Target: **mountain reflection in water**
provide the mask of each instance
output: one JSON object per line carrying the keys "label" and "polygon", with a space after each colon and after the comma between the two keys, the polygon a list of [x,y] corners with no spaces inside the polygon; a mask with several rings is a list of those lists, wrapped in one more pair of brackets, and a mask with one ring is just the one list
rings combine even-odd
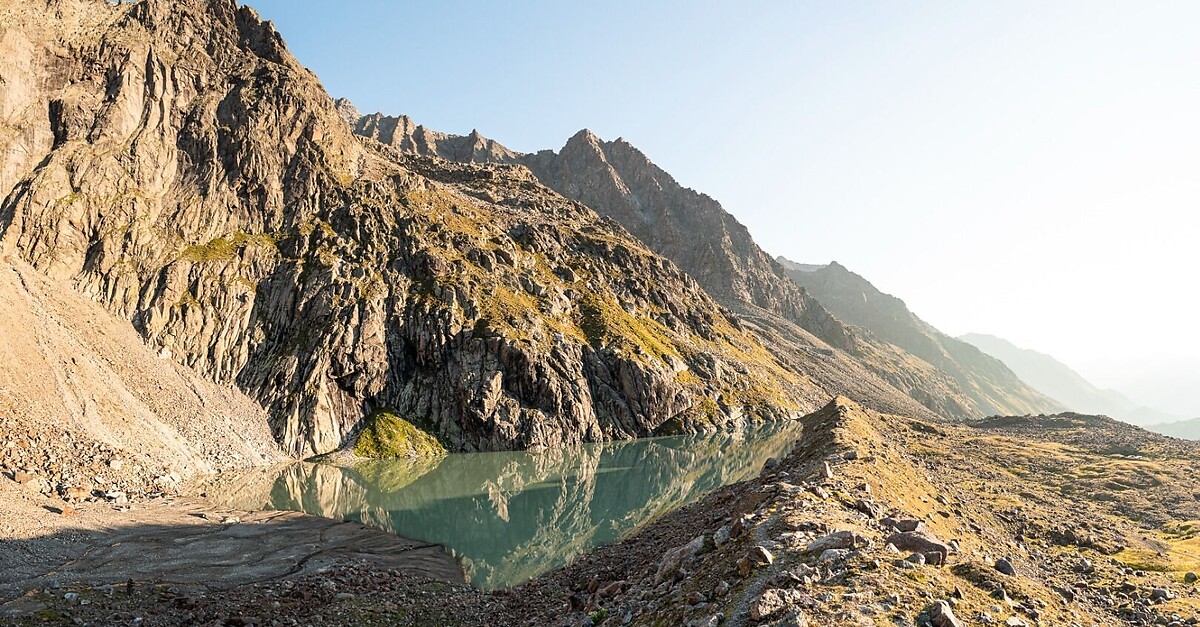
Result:
{"label": "mountain reflection in water", "polygon": [[796,423],[778,423],[733,433],[646,439],[542,451],[453,454],[438,462],[421,464],[404,461],[371,461],[347,467],[302,462],[277,469],[223,475],[207,487],[209,497],[241,509],[295,510],[335,519],[354,520],[416,540],[441,544],[461,560],[473,585],[486,590],[510,587],[564,565],[591,548],[617,541],[658,515],[689,502],[714,489],[756,475],[768,458],[785,456],[800,431]]}

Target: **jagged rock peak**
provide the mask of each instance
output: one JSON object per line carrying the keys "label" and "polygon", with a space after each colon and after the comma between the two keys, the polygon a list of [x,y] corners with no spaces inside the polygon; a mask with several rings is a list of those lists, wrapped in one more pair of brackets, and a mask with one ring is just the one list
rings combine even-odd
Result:
{"label": "jagged rock peak", "polygon": [[363,118],[363,114],[359,110],[348,98],[339,98],[335,100],[335,106],[338,112],[352,128],[356,126],[359,120]]}
{"label": "jagged rock peak", "polygon": [[814,272],[824,269],[831,264],[806,264],[793,261],[782,256],[778,256],[775,261],[787,271]]}
{"label": "jagged rock peak", "polygon": [[564,148],[578,144],[581,144],[598,147],[603,143],[599,137],[589,129],[583,128],[570,137],[565,144]]}

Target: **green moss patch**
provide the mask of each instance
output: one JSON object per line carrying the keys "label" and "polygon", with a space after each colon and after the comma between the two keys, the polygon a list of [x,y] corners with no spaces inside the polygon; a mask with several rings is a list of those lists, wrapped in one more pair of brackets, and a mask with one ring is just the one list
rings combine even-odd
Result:
{"label": "green moss patch", "polygon": [[669,356],[680,357],[664,326],[648,318],[636,317],[628,313],[610,296],[597,293],[585,293],[579,303],[579,327],[589,342],[595,346],[600,346],[612,341],[624,341],[641,348],[645,352],[661,360]]}
{"label": "green moss patch", "polygon": [[226,261],[234,259],[242,249],[249,247],[268,247],[277,249],[277,242],[274,236],[267,234],[251,234],[236,232],[227,237],[219,237],[206,243],[192,245],[183,250],[181,257],[186,260],[198,263],[222,261]]}
{"label": "green moss patch", "polygon": [[353,449],[354,454],[359,457],[375,459],[424,459],[441,457],[447,454],[445,447],[433,436],[423,431],[394,413],[386,410],[377,410],[366,419],[366,423]]}

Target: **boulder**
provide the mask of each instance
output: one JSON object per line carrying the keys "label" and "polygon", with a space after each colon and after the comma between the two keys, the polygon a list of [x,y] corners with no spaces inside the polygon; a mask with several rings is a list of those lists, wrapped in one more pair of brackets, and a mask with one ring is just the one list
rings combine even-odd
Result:
{"label": "boulder", "polygon": [[873,519],[879,518],[883,513],[883,508],[872,500],[866,499],[858,499],[853,506],[854,509]]}
{"label": "boulder", "polygon": [[750,603],[749,614],[752,620],[763,620],[780,613],[791,606],[799,602],[802,596],[800,592],[795,590],[773,588],[765,591]]}
{"label": "boulder", "polygon": [[893,545],[902,551],[912,551],[924,553],[940,552],[948,556],[952,553],[951,548],[931,533],[920,531],[912,531],[908,532],[897,532],[887,538],[887,542]]}
{"label": "boulder", "polygon": [[916,519],[900,519],[888,517],[881,520],[881,524],[886,528],[892,529],[898,532],[905,532],[924,531],[924,526],[923,521]]}
{"label": "boulder", "polygon": [[930,619],[930,623],[935,627],[964,627],[954,614],[950,604],[946,601],[942,600],[936,602],[928,608],[928,612]]}
{"label": "boulder", "polygon": [[753,563],[760,565],[771,565],[774,561],[774,555],[767,549],[760,545],[756,545],[749,550],[746,557]]}
{"label": "boulder", "polygon": [[805,550],[809,553],[820,553],[830,549],[849,549],[855,547],[857,539],[856,535],[853,531],[845,530],[831,533],[813,540]]}
{"label": "boulder", "polygon": [[657,583],[673,578],[683,563],[689,560],[701,551],[704,546],[704,536],[700,535],[684,545],[669,550],[664,553],[659,561],[655,579]]}

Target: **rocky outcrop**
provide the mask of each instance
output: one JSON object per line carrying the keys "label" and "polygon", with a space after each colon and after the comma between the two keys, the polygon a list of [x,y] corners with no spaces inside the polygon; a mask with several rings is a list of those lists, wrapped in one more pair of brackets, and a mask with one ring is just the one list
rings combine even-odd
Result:
{"label": "rocky outcrop", "polygon": [[273,433],[289,452],[305,455],[333,450],[348,440],[368,412],[384,407],[437,434],[455,450],[501,449],[708,429],[749,416],[781,416],[812,407],[826,392],[784,365],[734,316],[717,305],[688,275],[591,210],[542,186],[522,167],[462,165],[414,156],[354,137],[314,76],[292,58],[272,25],[232,0],[152,0],[116,5],[98,0],[53,0],[47,3],[0,1],[0,77],[6,87],[0,97],[0,186],[2,248],[129,319],[151,347],[219,383],[235,385],[269,409]]}
{"label": "rocky outcrop", "polygon": [[968,343],[943,334],[910,311],[902,300],[880,291],[867,280],[835,262],[822,266],[800,264],[781,258],[777,260],[791,278],[801,285],[842,321],[868,329],[875,336],[904,350],[950,375],[970,398],[974,406],[985,415],[1039,413],[1062,410],[1061,405],[1029,386],[1003,363]]}
{"label": "rocky outcrop", "polygon": [[515,163],[520,155],[473,130],[469,135],[461,136],[438,132],[416,123],[408,116],[391,117],[378,113],[364,116],[360,114],[347,99],[338,99],[335,103],[357,135],[369,137],[405,153],[439,157],[444,159],[465,163]]}

